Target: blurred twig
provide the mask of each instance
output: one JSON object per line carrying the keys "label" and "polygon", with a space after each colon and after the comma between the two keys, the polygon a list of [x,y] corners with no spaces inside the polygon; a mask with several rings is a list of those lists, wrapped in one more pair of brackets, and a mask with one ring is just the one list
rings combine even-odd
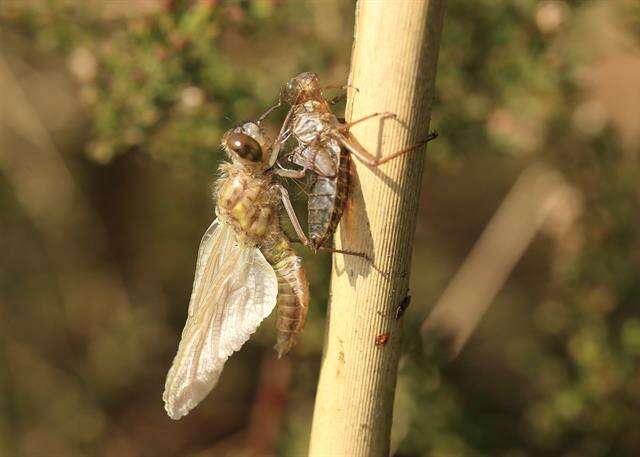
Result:
{"label": "blurred twig", "polygon": [[197,457],[220,456],[246,457],[251,456],[277,456],[278,442],[281,434],[285,411],[288,400],[290,383],[292,372],[292,362],[288,358],[277,360],[269,347],[262,359],[260,370],[256,398],[252,409],[250,422],[243,428],[219,441],[206,449],[193,455]]}
{"label": "blurred twig", "polygon": [[546,222],[561,212],[568,212],[569,219],[575,219],[575,208],[579,198],[577,193],[565,180],[559,172],[539,163],[529,167],[522,173],[504,200],[423,324],[421,330],[423,339],[429,347],[451,358],[457,356],[530,244]]}
{"label": "blurred twig", "polygon": [[[103,309],[110,310],[115,305],[128,306],[129,300],[121,277],[115,269],[107,247],[105,228],[70,172],[41,118],[13,72],[4,55],[0,52],[0,90],[4,98],[4,106],[0,114],[0,125],[4,126],[0,140],[0,168],[13,188],[14,195],[35,227],[41,235],[58,279],[66,303],[79,303],[87,307],[95,303],[87,302],[78,284],[84,288],[101,290],[100,294],[91,294],[92,297],[102,297],[108,305]],[[19,149],[11,138],[12,134],[23,140]],[[77,275],[87,280],[78,282]]]}
{"label": "blurred twig", "polygon": [[263,358],[260,373],[257,396],[253,409],[251,420],[248,431],[247,446],[251,455],[276,455],[278,440],[280,434],[289,391],[289,387],[292,371],[292,361],[287,358],[278,361],[270,351]]}

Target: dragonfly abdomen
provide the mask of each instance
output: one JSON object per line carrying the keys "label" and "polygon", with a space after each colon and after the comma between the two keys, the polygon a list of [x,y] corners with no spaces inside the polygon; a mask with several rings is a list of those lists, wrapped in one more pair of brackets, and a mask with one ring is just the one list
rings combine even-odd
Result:
{"label": "dragonfly abdomen", "polygon": [[349,151],[341,150],[338,159],[338,168],[336,176],[332,178],[317,176],[311,193],[308,200],[308,213],[309,235],[313,249],[318,249],[326,244],[335,231],[344,211],[348,197],[351,176]]}
{"label": "dragonfly abdomen", "polygon": [[281,232],[273,235],[261,247],[262,252],[275,271],[278,282],[277,315],[276,327],[277,331],[277,342],[275,348],[280,358],[287,353],[295,344],[297,335],[301,332],[304,326],[308,310],[309,294],[307,278],[301,260],[292,248],[288,239]]}
{"label": "dragonfly abdomen", "polygon": [[336,196],[336,182],[334,179],[321,176],[317,176],[313,185],[312,190],[308,198],[308,219],[309,237],[315,245],[316,241],[324,237],[330,222]]}

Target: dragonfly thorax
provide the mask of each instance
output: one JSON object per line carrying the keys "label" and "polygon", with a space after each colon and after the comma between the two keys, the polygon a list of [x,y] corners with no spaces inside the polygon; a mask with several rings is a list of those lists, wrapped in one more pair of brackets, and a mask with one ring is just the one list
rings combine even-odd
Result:
{"label": "dragonfly thorax", "polygon": [[313,101],[307,101],[297,107],[292,124],[292,133],[299,142],[308,144],[315,142],[324,141],[329,133],[333,130],[338,123],[337,118],[331,113],[322,110],[319,102]]}
{"label": "dragonfly thorax", "polygon": [[271,175],[257,175],[234,165],[222,165],[222,170],[228,175],[220,180],[217,185],[217,193],[216,212],[220,220],[233,226],[239,243],[244,244],[260,244],[270,232],[274,228],[278,227],[276,205],[279,197],[272,189],[273,184]]}

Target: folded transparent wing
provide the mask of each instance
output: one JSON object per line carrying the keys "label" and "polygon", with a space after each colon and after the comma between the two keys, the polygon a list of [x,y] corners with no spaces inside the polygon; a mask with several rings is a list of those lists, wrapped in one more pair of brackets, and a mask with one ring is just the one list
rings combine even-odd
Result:
{"label": "folded transparent wing", "polygon": [[[203,238],[199,254],[189,313],[182,335],[177,354],[167,376],[163,398],[166,410],[171,418],[178,419],[184,416],[204,398],[216,384],[226,360],[246,342],[259,325],[273,310],[276,304],[278,286],[275,272],[257,247],[237,246],[233,229],[227,224],[214,222]],[[217,252],[218,248],[225,248],[225,252]]]}
{"label": "folded transparent wing", "polygon": [[218,230],[219,226],[219,220],[215,219],[204,234],[199,247],[192,292],[191,294],[188,315],[191,317],[202,301],[204,288],[202,286],[203,279],[206,275],[210,281],[213,273],[219,269],[221,259],[231,248],[235,242],[235,236],[233,230]]}

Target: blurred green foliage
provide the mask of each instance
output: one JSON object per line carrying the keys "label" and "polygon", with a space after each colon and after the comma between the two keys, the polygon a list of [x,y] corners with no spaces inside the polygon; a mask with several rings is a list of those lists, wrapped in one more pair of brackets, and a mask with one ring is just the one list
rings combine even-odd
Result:
{"label": "blurred green foliage", "polygon": [[[34,106],[17,113],[2,142],[0,190],[3,265],[1,283],[0,453],[4,455],[251,455],[265,449],[283,455],[305,454],[321,351],[329,274],[329,257],[304,255],[314,297],[306,333],[289,361],[271,365],[273,332],[268,323],[228,365],[220,385],[196,412],[177,424],[165,417],[161,402],[162,386],[184,317],[197,241],[213,214],[207,185],[216,170],[221,132],[238,121],[256,116],[276,101],[280,84],[301,70],[315,70],[328,85],[346,81],[353,26],[353,2],[217,1],[78,2],[51,0],[0,5],[0,51],[26,98],[11,106]],[[412,285],[413,302],[405,317],[405,344],[398,386],[393,438],[397,455],[630,455],[640,453],[640,314],[640,206],[638,153],[640,146],[640,8],[635,0],[589,1],[450,1],[447,6],[432,124],[442,135],[430,149],[414,258]],[[583,204],[565,211],[580,217],[551,221],[532,245],[459,358],[447,365],[422,349],[419,326],[514,181],[531,164],[543,161],[563,173]],[[260,441],[261,413],[257,405],[266,405],[276,444]],[[42,146],[35,124],[47,128],[53,145]],[[18,90],[3,82],[2,90]],[[269,380],[283,378],[284,387]]]}

